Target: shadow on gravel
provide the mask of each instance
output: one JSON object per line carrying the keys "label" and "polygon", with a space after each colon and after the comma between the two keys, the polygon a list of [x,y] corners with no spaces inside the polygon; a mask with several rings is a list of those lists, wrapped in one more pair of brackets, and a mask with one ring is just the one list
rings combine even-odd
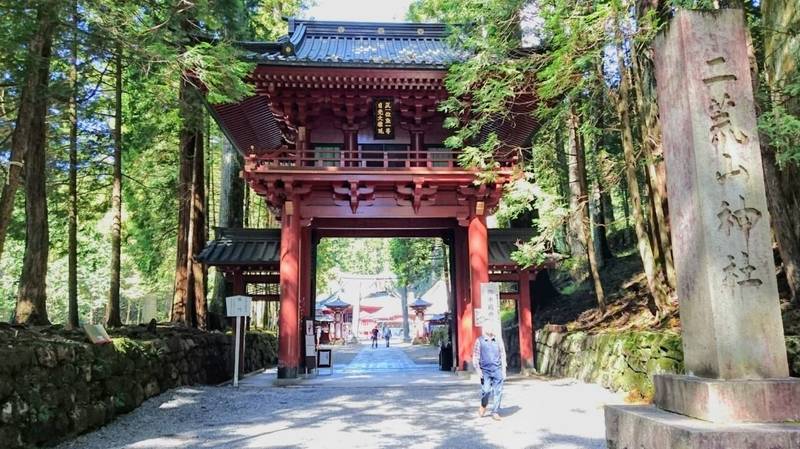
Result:
{"label": "shadow on gravel", "polygon": [[604,448],[606,443],[604,439],[596,438],[591,438],[553,433],[544,431],[537,434],[539,444],[533,445],[528,449],[541,449],[555,447],[569,449],[597,448],[601,447]]}
{"label": "shadow on gravel", "polygon": [[504,407],[501,410],[501,415],[504,417],[510,416],[515,414],[516,413],[522,409],[520,407],[515,405],[516,406]]}

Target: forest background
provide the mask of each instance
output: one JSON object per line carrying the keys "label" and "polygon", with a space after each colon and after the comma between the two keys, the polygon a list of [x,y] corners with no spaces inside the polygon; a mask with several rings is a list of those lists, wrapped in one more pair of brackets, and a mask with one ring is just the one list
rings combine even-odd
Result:
{"label": "forest background", "polygon": [[[286,32],[283,16],[293,15],[303,6],[300,0],[149,0],[143,3],[106,0],[0,0],[0,36],[7,51],[0,55],[0,152],[3,162],[0,231],[0,318],[33,324],[90,322],[137,323],[145,300],[155,297],[160,318],[206,327],[205,309],[220,310],[218,282],[191,260],[217,226],[275,227],[274,215],[236,177],[242,161],[208,116],[203,102],[231,101],[249,93],[241,78],[250,68],[233,42],[240,40],[274,39]],[[517,261],[528,266],[555,258],[575,280],[587,274],[599,315],[619,296],[604,281],[603,266],[620,257],[632,256],[642,264],[646,287],[643,293],[655,325],[673,315],[676,305],[665,178],[650,42],[677,7],[698,8],[743,7],[748,22],[764,162],[783,299],[796,307],[800,290],[800,71],[800,20],[794,0],[743,2],[675,0],[527,0],[417,0],[410,9],[408,19],[454,23],[453,44],[466,48],[472,57],[452,67],[446,84],[452,99],[441,106],[454,133],[446,144],[462,150],[461,165],[480,168],[483,182],[491,182],[497,137],[483,131],[490,121],[520,113],[514,104],[536,103],[533,113],[541,126],[521,152],[520,179],[511,185],[496,216],[501,226],[534,226],[538,237],[521,245]],[[367,274],[394,270],[401,288],[419,288],[444,269],[441,242],[420,240],[324,240],[319,250],[320,294],[346,263]]]}

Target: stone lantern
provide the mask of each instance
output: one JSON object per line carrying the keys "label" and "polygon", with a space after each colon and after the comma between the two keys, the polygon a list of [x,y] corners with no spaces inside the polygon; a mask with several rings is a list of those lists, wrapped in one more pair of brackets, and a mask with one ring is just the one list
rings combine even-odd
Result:
{"label": "stone lantern", "polygon": [[347,308],[351,307],[351,305],[337,297],[335,300],[325,304],[325,307],[329,309],[333,312],[334,316],[334,327],[333,340],[340,340],[344,338],[342,326],[343,318],[343,313]]}
{"label": "stone lantern", "polygon": [[419,298],[409,305],[410,309],[414,310],[415,314],[415,340],[419,340],[426,341],[428,335],[424,323],[425,310],[432,305],[432,304]]}

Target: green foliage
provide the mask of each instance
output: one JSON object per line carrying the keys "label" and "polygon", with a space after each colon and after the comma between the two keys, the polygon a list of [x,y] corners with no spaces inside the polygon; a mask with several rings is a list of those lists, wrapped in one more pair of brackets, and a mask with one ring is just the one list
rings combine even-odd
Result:
{"label": "green foliage", "polygon": [[340,275],[344,273],[355,273],[373,275],[388,272],[390,268],[388,264],[390,243],[389,239],[323,238],[317,248],[317,294],[327,292],[331,283],[339,280]]}
{"label": "green foliage", "polygon": [[500,317],[501,324],[501,328],[508,328],[513,326],[517,324],[516,312],[513,305],[501,304]]}
{"label": "green foliage", "polygon": [[445,123],[446,127],[454,129],[454,134],[445,141],[446,146],[460,150],[459,162],[463,167],[480,169],[479,183],[491,183],[494,179],[494,172],[499,166],[494,158],[500,142],[495,132],[489,132],[479,138],[491,123],[510,118],[510,104],[516,94],[531,89],[531,58],[512,56],[511,50],[519,46],[519,36],[516,30],[519,19],[519,12],[524,0],[501,1],[420,0],[411,5],[408,17],[413,20],[438,20],[453,25],[452,41],[473,55],[465,61],[452,65],[444,84],[451,95],[439,108],[451,116]]}
{"label": "green foliage", "polygon": [[445,263],[444,254],[440,240],[417,238],[398,238],[391,240],[389,244],[392,272],[396,275],[398,288],[402,290],[406,289],[421,290],[430,285],[431,281],[440,278]]}
{"label": "green foliage", "polygon": [[446,326],[436,326],[433,330],[429,338],[429,345],[438,347],[444,344],[450,344],[448,329]]}
{"label": "green foliage", "polygon": [[[136,321],[145,298],[157,298],[159,319],[165,319],[171,296],[176,244],[177,214],[178,133],[181,127],[178,88],[183,78],[206,89],[209,102],[232,101],[251,92],[243,77],[253,66],[243,61],[232,40],[272,39],[285,32],[286,26],[281,16],[295,14],[302,5],[302,0],[224,0],[124,2],[108,0],[78,0],[77,34],[72,21],[72,2],[59,2],[59,26],[53,40],[48,123],[48,211],[51,245],[47,282],[50,317],[54,323],[65,322],[67,305],[67,226],[69,195],[67,182],[69,121],[67,103],[71,93],[68,75],[70,68],[69,54],[76,35],[78,48],[78,298],[81,321],[98,323],[102,318],[108,296],[110,272],[110,193],[113,140],[114,82],[113,57],[119,47],[123,49],[123,215],[121,295],[123,320]],[[35,25],[34,1],[6,0],[0,6],[0,34],[4,49],[0,57],[0,159],[6,160],[25,68],[26,46]],[[5,251],[0,260],[0,320],[8,320],[13,312],[24,247],[24,197],[20,193],[13,214]],[[214,137],[209,139],[209,179],[219,179],[211,170],[221,145],[219,130],[209,128]],[[251,224],[258,226],[268,221],[263,205],[251,208]],[[211,198],[218,186],[208,185]],[[0,182],[5,182],[4,170],[0,172]]]}
{"label": "green foliage", "polygon": [[[766,103],[768,108],[759,118],[759,128],[767,138],[769,145],[775,149],[777,155],[778,163],[782,166],[789,163],[800,166],[800,108],[798,101],[800,97],[800,71],[799,70],[778,86],[773,86],[769,100],[762,99],[762,103]],[[794,60],[800,62],[800,47],[795,50]]]}

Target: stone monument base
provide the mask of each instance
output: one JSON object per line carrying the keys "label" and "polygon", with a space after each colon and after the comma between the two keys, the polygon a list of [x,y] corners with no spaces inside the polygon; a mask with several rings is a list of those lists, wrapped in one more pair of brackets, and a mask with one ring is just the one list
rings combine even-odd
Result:
{"label": "stone monument base", "polygon": [[752,449],[756,448],[783,449],[800,449],[800,424],[760,423],[744,423],[726,424],[704,421],[665,411],[652,406],[635,406],[616,405],[605,407],[606,435],[608,449]]}
{"label": "stone monument base", "polygon": [[653,379],[655,390],[654,404],[660,409],[707,421],[719,423],[767,423],[796,422],[800,421],[800,378],[790,378],[747,380],[722,380],[680,375],[656,375]]}

